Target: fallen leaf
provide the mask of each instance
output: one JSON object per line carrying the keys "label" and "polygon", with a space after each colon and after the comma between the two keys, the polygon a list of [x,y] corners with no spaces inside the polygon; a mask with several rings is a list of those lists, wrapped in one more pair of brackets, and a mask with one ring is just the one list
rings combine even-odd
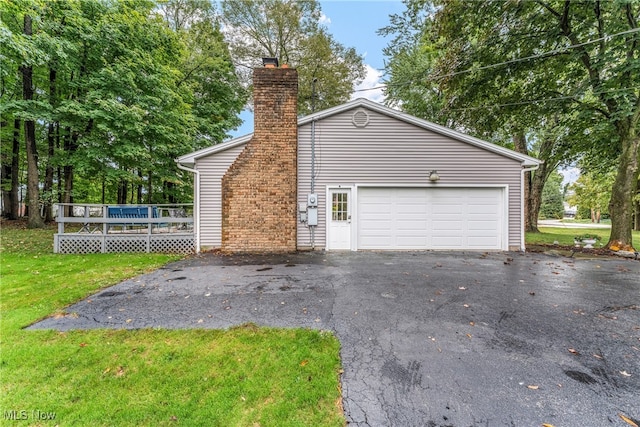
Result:
{"label": "fallen leaf", "polygon": [[468,304],[464,304],[463,307],[468,308],[471,306]]}
{"label": "fallen leaf", "polygon": [[569,348],[568,351],[573,354],[577,355],[581,354],[579,352],[572,348]]}
{"label": "fallen leaf", "polygon": [[598,359],[603,359],[603,358],[602,356],[597,354],[593,354],[593,358],[594,357]]}
{"label": "fallen leaf", "polygon": [[472,326],[475,326],[475,322],[471,321],[468,323]]}
{"label": "fallen leaf", "polygon": [[111,368],[107,368],[103,371],[103,375],[109,373],[111,370]]}
{"label": "fallen leaf", "polygon": [[79,346],[82,347],[86,347],[87,345],[87,344],[83,342],[84,343],[80,343]]}
{"label": "fallen leaf", "polygon": [[205,321],[202,319],[200,319],[196,322],[198,323],[202,323]]}
{"label": "fallen leaf", "polygon": [[543,422],[542,427],[554,427],[552,424],[544,423]]}
{"label": "fallen leaf", "polygon": [[128,319],[127,318],[126,323],[131,323],[132,321],[132,319]]}
{"label": "fallen leaf", "polygon": [[466,287],[462,286],[461,286],[457,289],[462,290],[466,290]]}
{"label": "fallen leaf", "polygon": [[170,421],[173,421],[174,422],[178,420],[178,418],[174,415],[170,417]]}
{"label": "fallen leaf", "polygon": [[472,337],[472,335],[467,333],[466,335],[470,340]]}
{"label": "fallen leaf", "polygon": [[627,417],[622,414],[618,414],[621,419],[630,425],[635,427],[639,427],[637,423]]}
{"label": "fallen leaf", "polygon": [[308,360],[304,360],[300,362],[300,366],[304,366],[303,367],[307,365],[308,364]]}
{"label": "fallen leaf", "polygon": [[624,371],[619,371],[621,375],[628,377],[629,377],[632,375],[628,373],[627,374],[626,370]]}
{"label": "fallen leaf", "polygon": [[526,387],[532,390],[538,390],[539,386],[535,385],[529,385]]}
{"label": "fallen leaf", "polygon": [[116,375],[116,377],[119,377],[124,376],[125,372],[124,368],[121,366],[119,366]]}

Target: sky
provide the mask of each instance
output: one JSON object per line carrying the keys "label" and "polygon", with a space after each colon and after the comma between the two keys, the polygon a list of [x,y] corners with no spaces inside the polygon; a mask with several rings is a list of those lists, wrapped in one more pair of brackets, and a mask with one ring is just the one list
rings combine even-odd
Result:
{"label": "sky", "polygon": [[[345,47],[353,47],[364,58],[364,62],[367,69],[367,75],[363,82],[355,90],[380,86],[383,77],[382,72],[385,60],[382,50],[387,44],[390,39],[377,35],[377,30],[389,24],[389,15],[402,13],[405,8],[400,0],[327,0],[320,2],[323,15],[323,22],[332,36]],[[244,111],[240,116],[244,122],[239,128],[230,132],[232,137],[242,136],[253,132],[253,115],[248,111]],[[355,92],[352,97],[365,97],[377,102],[383,102],[382,90]]]}

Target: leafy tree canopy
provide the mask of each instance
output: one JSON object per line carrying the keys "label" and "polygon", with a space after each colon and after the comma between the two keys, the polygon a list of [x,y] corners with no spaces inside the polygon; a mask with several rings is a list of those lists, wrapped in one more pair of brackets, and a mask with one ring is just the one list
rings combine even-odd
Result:
{"label": "leafy tree canopy", "polygon": [[384,52],[390,57],[388,90],[389,102],[398,104],[408,111],[482,136],[491,135],[501,129],[508,134],[534,135],[541,129],[564,135],[551,152],[555,160],[568,161],[575,157],[587,155],[614,160],[618,167],[611,200],[612,229],[611,240],[618,247],[631,246],[632,198],[637,189],[640,106],[640,3],[636,1],[495,1],[473,2],[458,0],[407,0],[404,14],[394,16],[382,33],[396,36]]}
{"label": "leafy tree canopy", "polygon": [[[240,72],[244,76],[245,84],[249,85],[252,68],[261,66],[261,57],[278,57],[280,62],[297,68],[299,75],[299,90],[298,109],[303,114],[308,114],[314,108],[325,109],[348,101],[353,89],[366,75],[362,57],[352,48],[345,47],[336,41],[320,22],[321,12],[319,3],[315,0],[230,0],[222,2],[222,15],[226,28],[225,33],[229,41],[230,48]],[[313,98],[314,85],[316,92]]]}

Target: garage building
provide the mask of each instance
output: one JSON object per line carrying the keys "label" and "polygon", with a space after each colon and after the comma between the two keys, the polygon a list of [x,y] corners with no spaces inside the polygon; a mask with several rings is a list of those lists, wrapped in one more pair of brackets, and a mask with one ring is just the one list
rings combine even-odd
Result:
{"label": "garage building", "polygon": [[341,250],[524,250],[523,211],[523,172],[537,168],[541,161],[505,148],[403,113],[363,98],[300,118],[296,116],[297,75],[293,69],[265,68],[254,70],[255,133],[179,157],[177,161],[181,167],[196,173],[196,235],[198,248],[221,248],[232,252],[281,251],[312,249]]}

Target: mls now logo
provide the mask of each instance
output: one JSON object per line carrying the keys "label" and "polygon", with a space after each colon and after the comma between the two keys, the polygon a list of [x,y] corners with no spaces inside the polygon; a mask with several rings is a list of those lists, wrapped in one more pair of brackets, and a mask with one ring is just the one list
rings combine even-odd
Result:
{"label": "mls now logo", "polygon": [[3,416],[4,420],[27,420],[28,418],[28,412],[25,410],[11,410],[7,411],[4,411]]}

